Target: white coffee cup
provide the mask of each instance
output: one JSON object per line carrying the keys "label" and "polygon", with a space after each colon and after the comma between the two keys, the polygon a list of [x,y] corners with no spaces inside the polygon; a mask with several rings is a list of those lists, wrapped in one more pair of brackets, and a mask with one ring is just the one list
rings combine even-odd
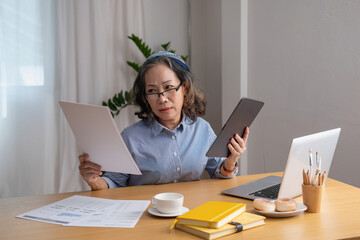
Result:
{"label": "white coffee cup", "polygon": [[179,213],[183,205],[184,196],[182,194],[176,193],[161,193],[152,197],[151,201],[153,206],[160,212],[166,214]]}

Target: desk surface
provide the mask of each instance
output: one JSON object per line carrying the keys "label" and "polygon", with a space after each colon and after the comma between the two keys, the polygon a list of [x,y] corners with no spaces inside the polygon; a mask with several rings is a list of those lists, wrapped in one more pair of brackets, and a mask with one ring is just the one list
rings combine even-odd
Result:
{"label": "desk surface", "polygon": [[[247,211],[253,212],[252,201],[220,194],[222,190],[252,181],[271,174],[260,174],[256,175],[241,176],[231,179],[215,179],[159,185],[140,186],[106,190],[46,195],[4,199],[0,199],[0,233],[1,239],[99,239],[200,239],[192,235],[176,229],[169,233],[169,229],[175,218],[167,218],[153,217],[146,210],[134,229],[112,228],[69,227],[16,218],[15,216],[76,194],[88,196],[112,199],[135,200],[148,200],[155,194],[168,191],[182,193],[185,197],[183,205],[191,209],[209,200],[241,202],[247,203]],[[328,179],[324,194],[322,213],[306,213],[292,218],[267,218],[265,225],[221,238],[222,239],[258,239],[262,238],[273,239],[338,239],[360,237],[360,189],[332,179]],[[302,198],[298,196],[297,201],[302,202]],[[272,175],[281,175],[281,173],[276,173]]]}

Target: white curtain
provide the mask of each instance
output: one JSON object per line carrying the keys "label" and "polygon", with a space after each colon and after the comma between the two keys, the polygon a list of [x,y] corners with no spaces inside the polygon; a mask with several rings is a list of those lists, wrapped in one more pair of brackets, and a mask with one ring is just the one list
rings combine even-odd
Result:
{"label": "white curtain", "polygon": [[[63,0],[54,1],[38,0],[0,0],[0,153],[0,198],[73,191],[87,190],[88,188],[78,173],[78,152],[73,135],[58,105],[59,100],[99,105],[122,89],[130,90],[136,73],[126,65],[126,60],[142,62],[143,58],[134,45],[127,37],[133,33],[143,37],[143,1],[121,0],[123,1],[109,0],[98,1],[84,0],[71,1]],[[134,107],[124,109],[116,119],[120,130],[137,120],[134,115]]]}

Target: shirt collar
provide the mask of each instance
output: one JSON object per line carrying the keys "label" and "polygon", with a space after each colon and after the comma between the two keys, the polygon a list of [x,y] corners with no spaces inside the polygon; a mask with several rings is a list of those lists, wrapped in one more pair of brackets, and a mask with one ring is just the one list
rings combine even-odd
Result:
{"label": "shirt collar", "polygon": [[[164,126],[159,123],[156,119],[152,120],[149,117],[148,121],[150,126],[152,130],[152,133],[156,136],[160,134],[162,130],[170,131],[171,133],[171,130],[170,130]],[[184,113],[182,119],[182,120],[179,124],[173,131],[177,131],[175,130],[181,131],[185,128],[183,127],[189,124],[187,123],[190,122],[188,118]]]}

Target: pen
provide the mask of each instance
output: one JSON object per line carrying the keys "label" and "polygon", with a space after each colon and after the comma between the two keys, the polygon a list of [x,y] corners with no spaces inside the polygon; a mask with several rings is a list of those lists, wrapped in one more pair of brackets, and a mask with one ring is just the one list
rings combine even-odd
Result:
{"label": "pen", "polygon": [[171,231],[177,222],[179,220],[175,219],[174,223],[172,224],[169,230],[170,233]]}
{"label": "pen", "polygon": [[316,161],[317,169],[321,170],[321,158],[320,153],[319,155],[317,151],[316,153]]}

